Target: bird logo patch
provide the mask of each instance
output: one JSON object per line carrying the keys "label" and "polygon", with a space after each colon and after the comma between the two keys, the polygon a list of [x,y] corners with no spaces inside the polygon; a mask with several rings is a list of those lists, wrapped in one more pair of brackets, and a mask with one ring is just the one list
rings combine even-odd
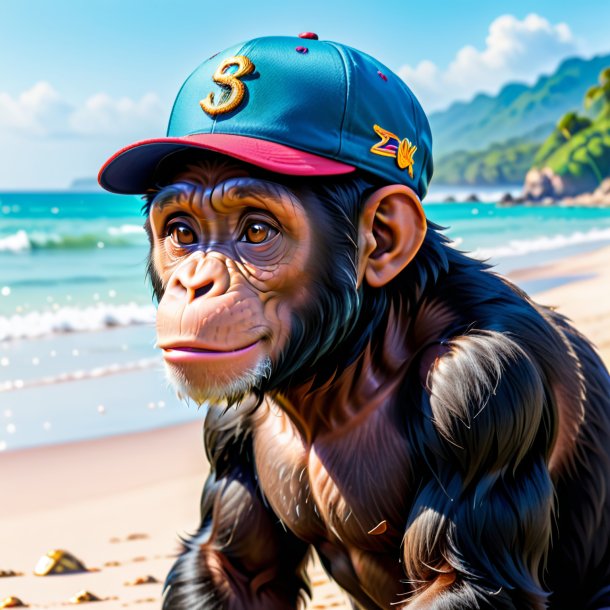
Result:
{"label": "bird logo patch", "polygon": [[411,178],[413,178],[414,155],[417,149],[416,145],[412,144],[408,138],[401,139],[393,133],[375,124],[373,128],[375,132],[381,139],[380,141],[371,147],[370,152],[383,156],[392,157],[396,159],[397,164],[400,169],[407,169]]}

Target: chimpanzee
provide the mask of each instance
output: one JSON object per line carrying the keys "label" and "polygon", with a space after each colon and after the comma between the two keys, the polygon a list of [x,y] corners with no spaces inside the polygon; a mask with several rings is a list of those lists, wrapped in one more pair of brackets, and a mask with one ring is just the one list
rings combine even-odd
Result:
{"label": "chimpanzee", "polygon": [[304,33],[299,38],[273,37],[249,41],[209,58],[186,80],[174,105],[167,137],[137,143],[118,152],[100,171],[100,183],[110,191],[145,194],[146,226],[151,242],[149,273],[158,302],[158,340],[170,379],[180,394],[209,405],[203,433],[211,470],[201,497],[201,529],[189,539],[167,579],[163,610],[268,610],[304,607],[309,587],[306,568],[314,548],[331,577],[348,593],[356,609],[610,609],[610,377],[593,348],[559,313],[539,305],[485,264],[452,248],[438,227],[427,221],[421,203],[432,173],[431,138],[426,116],[408,87],[381,63],[360,51]]}

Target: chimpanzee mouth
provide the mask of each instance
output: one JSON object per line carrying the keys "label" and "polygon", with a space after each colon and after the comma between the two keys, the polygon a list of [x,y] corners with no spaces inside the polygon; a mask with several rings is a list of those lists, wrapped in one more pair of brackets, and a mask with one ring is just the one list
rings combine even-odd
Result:
{"label": "chimpanzee mouth", "polygon": [[198,356],[221,356],[238,356],[246,353],[252,350],[260,343],[260,339],[256,341],[245,346],[231,349],[220,349],[191,345],[172,345],[165,347],[161,347],[164,353],[164,357],[170,359],[183,357],[188,359],[189,357],[194,358]]}
{"label": "chimpanzee mouth", "polygon": [[249,348],[255,344],[252,344],[247,346],[240,348],[228,350],[221,350],[205,348],[194,347],[190,347],[186,346],[182,347],[166,348],[166,350],[172,350],[188,352],[209,353],[214,353],[218,352],[223,353],[239,352]]}

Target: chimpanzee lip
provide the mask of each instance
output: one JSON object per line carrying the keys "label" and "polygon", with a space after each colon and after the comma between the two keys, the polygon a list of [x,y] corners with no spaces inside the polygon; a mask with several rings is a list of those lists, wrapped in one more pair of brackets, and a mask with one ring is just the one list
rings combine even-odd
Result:
{"label": "chimpanzee lip", "polygon": [[173,345],[161,346],[164,352],[181,352],[197,354],[234,354],[246,351],[252,348],[260,342],[259,338],[254,342],[244,346],[233,348],[224,349],[207,346],[189,344],[185,345],[177,344]]}

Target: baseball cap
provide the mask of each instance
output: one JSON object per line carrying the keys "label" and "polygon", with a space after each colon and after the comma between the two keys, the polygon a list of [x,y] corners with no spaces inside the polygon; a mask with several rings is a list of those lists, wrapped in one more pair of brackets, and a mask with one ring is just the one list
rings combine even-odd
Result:
{"label": "baseball cap", "polygon": [[139,141],[119,150],[101,168],[98,179],[101,186],[112,192],[127,194],[143,193],[154,184],[155,171],[164,159],[175,152],[189,148],[203,149],[227,155],[276,173],[297,176],[333,176],[363,170],[388,183],[406,184],[423,199],[432,173],[432,140],[428,120],[421,106],[405,82],[373,57],[343,44],[319,40],[315,34],[304,33],[296,37],[262,37],[233,46],[203,62],[186,80],[178,93],[171,112],[166,137]]}

